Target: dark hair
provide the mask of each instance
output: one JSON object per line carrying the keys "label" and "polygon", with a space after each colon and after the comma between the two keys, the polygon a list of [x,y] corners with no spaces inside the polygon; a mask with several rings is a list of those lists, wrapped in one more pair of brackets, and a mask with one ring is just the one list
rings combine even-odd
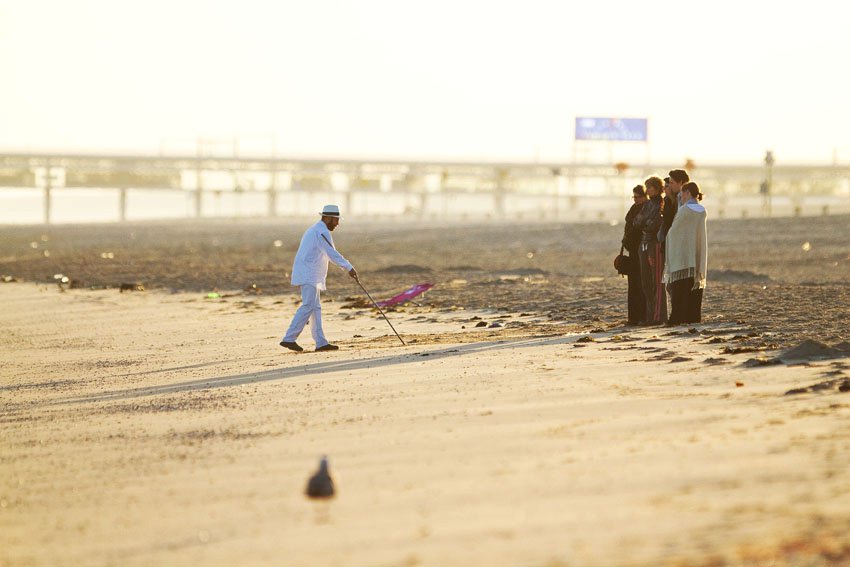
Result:
{"label": "dark hair", "polygon": [[670,177],[668,176],[664,178],[663,181],[665,185],[669,184],[670,180]]}
{"label": "dark hair", "polygon": [[648,190],[650,186],[651,186],[657,189],[661,193],[663,189],[663,183],[661,178],[657,176],[651,176],[645,180],[644,184]]}
{"label": "dark hair", "polygon": [[640,184],[639,184],[634,187],[632,191],[633,195],[638,194],[645,197],[646,195],[646,190],[644,186]]}
{"label": "dark hair", "polygon": [[689,175],[685,170],[681,169],[674,169],[670,170],[668,174],[672,180],[678,183],[686,183],[690,181]]}
{"label": "dark hair", "polygon": [[703,197],[703,193],[700,190],[699,186],[694,182],[689,182],[684,184],[681,191],[688,191],[691,195],[694,198],[698,201],[701,201]]}

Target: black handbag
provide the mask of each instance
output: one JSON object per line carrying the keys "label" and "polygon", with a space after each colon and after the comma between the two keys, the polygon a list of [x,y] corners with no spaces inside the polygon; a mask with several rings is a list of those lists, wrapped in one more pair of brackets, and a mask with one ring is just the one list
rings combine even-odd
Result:
{"label": "black handbag", "polygon": [[614,267],[617,271],[617,273],[624,276],[629,274],[631,269],[631,260],[630,256],[624,255],[623,252],[624,248],[622,246],[620,252],[615,258],[614,261]]}

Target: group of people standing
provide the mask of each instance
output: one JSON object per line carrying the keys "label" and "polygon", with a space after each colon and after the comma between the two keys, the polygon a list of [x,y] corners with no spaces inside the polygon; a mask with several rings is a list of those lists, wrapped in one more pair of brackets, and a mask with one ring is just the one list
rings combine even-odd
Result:
{"label": "group of people standing", "polygon": [[[706,210],[700,203],[704,196],[698,185],[690,180],[688,173],[681,169],[674,169],[663,179],[657,176],[648,177],[644,183],[633,188],[633,204],[627,213],[622,245],[629,252],[628,285],[628,323],[634,325],[647,325],[662,324],[675,325],[701,322],[702,294],[706,284],[707,258]],[[669,293],[671,306],[668,317],[667,300]]]}

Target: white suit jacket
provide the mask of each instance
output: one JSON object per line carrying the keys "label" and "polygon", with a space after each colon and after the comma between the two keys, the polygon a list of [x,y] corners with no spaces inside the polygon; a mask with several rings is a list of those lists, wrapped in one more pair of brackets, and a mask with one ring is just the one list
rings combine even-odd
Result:
{"label": "white suit jacket", "polygon": [[316,285],[319,290],[326,290],[326,280],[329,260],[347,272],[353,267],[334,247],[331,233],[325,224],[320,220],[305,231],[296,254],[291,275],[291,285],[298,286],[307,284]]}

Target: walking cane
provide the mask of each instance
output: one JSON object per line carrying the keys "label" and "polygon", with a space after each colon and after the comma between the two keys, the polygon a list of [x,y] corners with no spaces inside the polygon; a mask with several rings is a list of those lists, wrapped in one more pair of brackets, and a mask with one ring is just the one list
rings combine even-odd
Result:
{"label": "walking cane", "polygon": [[[387,322],[395,334],[399,339],[401,341],[402,345],[406,346],[406,344],[400,336],[395,329],[392,324],[378,305],[360,281],[358,277],[354,277],[358,284],[361,288],[366,294]],[[322,237],[327,243],[331,248],[335,248],[331,242],[322,234]]]}
{"label": "walking cane", "polygon": [[392,324],[378,305],[360,281],[358,276],[354,278],[361,288],[366,294],[387,322],[393,331],[399,339],[401,341],[402,345],[406,346],[406,344],[400,336],[395,329]]}

